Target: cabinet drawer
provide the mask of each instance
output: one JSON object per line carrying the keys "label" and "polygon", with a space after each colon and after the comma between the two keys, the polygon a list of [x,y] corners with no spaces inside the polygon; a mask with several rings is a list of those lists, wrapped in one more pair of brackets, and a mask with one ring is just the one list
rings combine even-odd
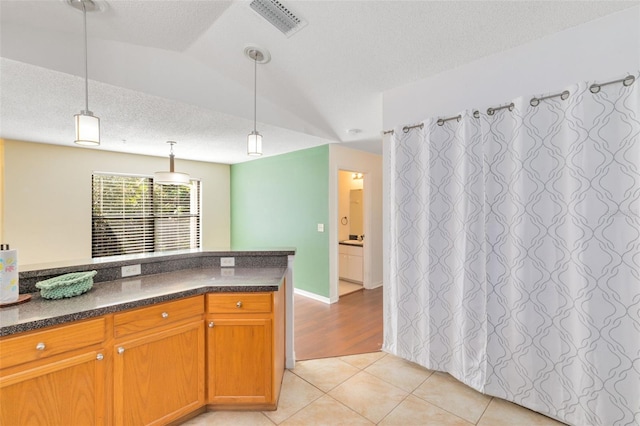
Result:
{"label": "cabinet drawer", "polygon": [[207,294],[207,313],[268,313],[272,311],[272,293],[229,293],[225,294],[218,293],[216,294]]}
{"label": "cabinet drawer", "polygon": [[5,368],[48,357],[104,342],[106,329],[104,317],[87,321],[59,326],[28,334],[3,338],[0,342],[0,368]]}
{"label": "cabinet drawer", "polygon": [[115,337],[120,337],[147,330],[152,328],[170,324],[179,321],[195,317],[202,314],[204,309],[203,300],[203,296],[195,297],[164,303],[120,313],[114,315],[114,331]]}

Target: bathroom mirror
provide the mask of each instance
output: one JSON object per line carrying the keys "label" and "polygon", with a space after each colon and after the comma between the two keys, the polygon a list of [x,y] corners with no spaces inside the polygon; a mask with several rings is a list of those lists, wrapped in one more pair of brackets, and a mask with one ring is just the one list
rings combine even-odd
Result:
{"label": "bathroom mirror", "polygon": [[350,229],[349,234],[354,235],[360,235],[364,234],[363,219],[363,189],[351,189],[350,192]]}

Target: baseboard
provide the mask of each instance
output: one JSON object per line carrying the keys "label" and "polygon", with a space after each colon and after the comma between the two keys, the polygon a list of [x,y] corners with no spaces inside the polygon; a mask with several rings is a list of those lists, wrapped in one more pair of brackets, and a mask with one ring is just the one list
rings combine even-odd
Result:
{"label": "baseboard", "polygon": [[322,296],[303,290],[296,288],[294,288],[294,293],[302,296],[306,297],[322,302],[326,304],[330,304],[331,303],[330,298]]}
{"label": "baseboard", "polygon": [[383,281],[380,281],[376,283],[369,287],[364,288],[368,290],[369,290],[377,288],[382,286],[383,285]]}

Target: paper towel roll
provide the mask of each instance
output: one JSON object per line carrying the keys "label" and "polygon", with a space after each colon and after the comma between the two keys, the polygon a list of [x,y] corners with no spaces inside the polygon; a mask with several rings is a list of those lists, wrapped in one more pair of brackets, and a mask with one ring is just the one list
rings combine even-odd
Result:
{"label": "paper towel roll", "polygon": [[17,250],[0,250],[0,303],[11,303],[17,301],[19,297],[19,280],[17,258]]}

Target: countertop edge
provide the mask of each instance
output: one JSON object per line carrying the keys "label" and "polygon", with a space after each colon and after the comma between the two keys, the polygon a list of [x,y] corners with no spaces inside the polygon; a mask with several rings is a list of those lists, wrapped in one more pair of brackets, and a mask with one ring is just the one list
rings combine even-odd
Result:
{"label": "countertop edge", "polygon": [[[156,304],[188,297],[211,293],[236,292],[270,292],[279,290],[279,285],[225,286],[213,286],[208,285],[183,291],[169,293],[157,296],[130,301],[73,313],[41,319],[29,322],[11,325],[0,328],[0,337],[36,330],[73,321],[78,321],[127,310]],[[285,277],[286,271],[281,280]]]}

